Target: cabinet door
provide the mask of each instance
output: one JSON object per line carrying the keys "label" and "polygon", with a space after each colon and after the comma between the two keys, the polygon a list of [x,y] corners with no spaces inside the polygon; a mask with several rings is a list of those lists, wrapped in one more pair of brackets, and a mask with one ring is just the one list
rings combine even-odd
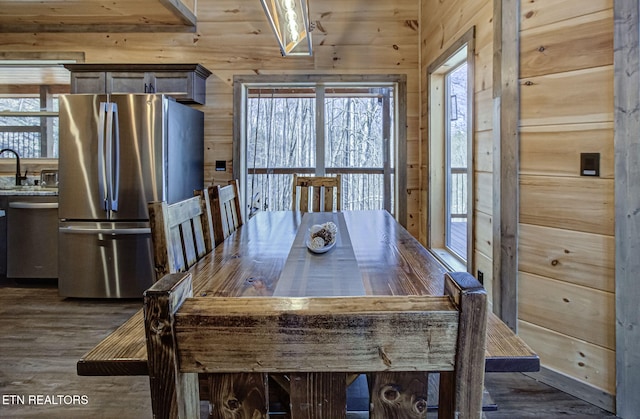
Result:
{"label": "cabinet door", "polygon": [[201,76],[193,71],[169,72],[159,72],[157,71],[153,73],[153,83],[156,93],[162,93],[174,97],[178,102],[205,104],[206,98],[206,78]]}
{"label": "cabinet door", "polygon": [[133,93],[154,93],[149,89],[150,83],[151,85],[150,73],[144,72],[106,72],[106,93],[110,94]]}
{"label": "cabinet door", "polygon": [[166,94],[176,98],[185,97],[190,97],[191,89],[193,82],[193,72],[153,72],[152,75],[153,81],[152,83],[156,93]]}
{"label": "cabinet door", "polygon": [[70,93],[87,93],[104,94],[106,91],[106,72],[71,72],[71,80]]}

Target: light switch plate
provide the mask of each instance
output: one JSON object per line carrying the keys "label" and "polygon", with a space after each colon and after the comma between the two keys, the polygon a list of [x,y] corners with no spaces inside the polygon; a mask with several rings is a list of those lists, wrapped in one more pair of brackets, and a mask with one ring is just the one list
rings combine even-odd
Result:
{"label": "light switch plate", "polygon": [[580,153],[580,176],[599,176],[600,167],[600,153]]}

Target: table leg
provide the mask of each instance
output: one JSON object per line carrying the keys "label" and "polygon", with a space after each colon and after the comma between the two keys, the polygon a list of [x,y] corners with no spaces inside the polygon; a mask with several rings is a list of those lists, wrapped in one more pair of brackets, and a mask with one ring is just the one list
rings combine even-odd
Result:
{"label": "table leg", "polygon": [[293,419],[302,417],[322,419],[329,418],[342,418],[346,417],[346,397],[347,377],[347,373],[294,373],[290,375],[291,385],[290,389],[291,411],[291,416]]}

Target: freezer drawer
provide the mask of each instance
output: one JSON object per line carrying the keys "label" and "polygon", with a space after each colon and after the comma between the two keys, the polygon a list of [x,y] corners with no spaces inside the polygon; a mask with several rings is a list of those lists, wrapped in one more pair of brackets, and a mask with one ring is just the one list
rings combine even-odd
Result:
{"label": "freezer drawer", "polygon": [[144,292],[154,282],[152,247],[149,223],[123,222],[119,223],[97,222],[59,222],[59,279],[58,283],[60,295],[66,297],[97,298],[142,298]]}
{"label": "freezer drawer", "polygon": [[10,199],[8,207],[7,244],[7,278],[58,278],[58,237],[57,233],[58,221],[58,206],[57,197],[52,198],[32,197],[18,197]]}

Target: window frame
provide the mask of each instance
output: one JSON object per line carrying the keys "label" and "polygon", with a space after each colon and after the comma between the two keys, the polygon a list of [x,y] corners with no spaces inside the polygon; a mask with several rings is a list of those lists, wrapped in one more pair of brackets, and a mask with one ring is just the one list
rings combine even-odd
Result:
{"label": "window frame", "polygon": [[[43,95],[42,88],[48,89],[47,95],[69,94],[70,78],[68,70],[64,69],[63,64],[70,63],[85,62],[85,52],[69,51],[31,51],[27,52],[15,51],[9,51],[4,53],[0,63],[0,69],[3,73],[9,70],[9,74],[21,74],[20,84],[9,84],[5,83],[0,85],[0,95],[7,96],[17,95],[16,86],[20,92],[25,85],[30,87],[39,86],[40,93],[34,91],[27,93],[34,96]],[[29,165],[30,170],[36,172],[43,168],[53,168],[58,166],[58,157],[20,157],[22,162]],[[5,116],[20,116],[39,117],[47,120],[47,126],[50,119],[59,117],[58,111],[42,111],[19,114],[15,112],[5,112]],[[4,168],[14,164],[10,159],[4,160],[0,157],[0,168]]]}
{"label": "window frame", "polygon": [[[427,97],[429,105],[428,120],[428,139],[427,202],[427,246],[450,270],[473,272],[474,250],[474,198],[473,137],[474,129],[473,120],[475,36],[475,28],[474,26],[448,48],[427,67]],[[448,125],[444,102],[447,96],[445,79],[447,74],[466,59],[467,65],[467,229],[467,257],[465,262],[446,246],[446,226],[448,222],[445,215],[447,202],[446,141]]]}
{"label": "window frame", "polygon": [[[39,161],[46,159],[52,159],[57,160],[58,149],[54,146],[56,138],[54,137],[53,126],[54,124],[53,119],[59,119],[59,111],[53,109],[53,100],[64,93],[52,92],[52,86],[43,84],[39,86],[39,94],[27,93],[3,94],[3,97],[21,99],[32,98],[39,101],[41,110],[37,111],[18,111],[8,110],[0,111],[0,117],[13,118],[28,118],[32,117],[39,118],[39,124],[22,126],[14,125],[2,129],[2,132],[10,133],[23,132],[36,132],[40,134],[40,138],[39,142],[41,153],[45,155],[38,157],[31,157],[20,154],[21,159],[32,159]],[[16,150],[20,150],[19,146]]]}
{"label": "window frame", "polygon": [[[406,186],[407,182],[406,169],[406,75],[327,75],[318,74],[314,75],[234,75],[234,125],[233,148],[233,177],[240,180],[241,185],[247,185],[246,175],[247,171],[246,154],[246,139],[247,124],[245,112],[246,106],[246,89],[256,86],[283,85],[296,86],[336,85],[341,84],[359,87],[373,87],[393,84],[395,92],[395,121],[393,134],[395,138],[394,163],[396,173],[393,179],[395,183],[394,187],[395,216],[401,224],[406,226],[407,214],[406,204],[407,198]],[[316,131],[324,131],[324,112],[316,112]],[[324,105],[324,99],[323,95],[318,95],[317,100]],[[324,133],[317,132],[317,138],[324,138]],[[325,157],[317,154],[317,160]],[[243,211],[246,212],[246,205],[243,205]]]}
{"label": "window frame", "polygon": [[[459,254],[452,244],[453,239],[452,234],[452,222],[453,214],[452,209],[454,196],[451,192],[453,184],[454,169],[462,169],[462,167],[453,167],[452,162],[452,117],[452,98],[457,96],[452,95],[450,79],[453,73],[459,70],[462,66],[467,64],[467,57],[466,55],[458,62],[454,62],[452,66],[443,75],[445,87],[444,102],[446,107],[445,112],[445,123],[446,127],[445,132],[445,174],[444,178],[445,184],[445,201],[444,216],[445,220],[444,243],[445,248],[462,262],[466,264],[466,259],[463,255]],[[469,135],[469,126],[471,122],[466,114],[467,124],[466,122],[467,154],[470,150]],[[455,171],[459,174],[464,172],[467,176],[467,186],[470,178],[470,172],[468,155],[465,164],[465,172]],[[471,98],[467,90],[467,104]],[[469,215],[467,210],[467,226],[469,222]],[[467,70],[466,74],[468,83],[469,75]],[[459,52],[464,52],[466,46]],[[456,114],[458,113],[456,99]],[[465,255],[468,249],[465,248]],[[467,233],[467,243],[469,238]]]}

